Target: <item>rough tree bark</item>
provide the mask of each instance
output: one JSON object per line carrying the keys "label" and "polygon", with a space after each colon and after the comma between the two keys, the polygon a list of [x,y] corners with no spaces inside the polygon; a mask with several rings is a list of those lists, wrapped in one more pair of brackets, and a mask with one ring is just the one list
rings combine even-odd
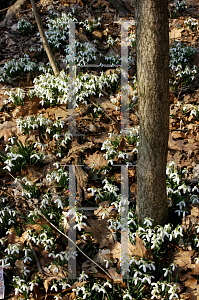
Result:
{"label": "rough tree bark", "polygon": [[47,54],[49,61],[52,67],[53,71],[55,75],[55,76],[59,75],[59,70],[57,66],[54,58],[50,47],[42,26],[40,18],[36,5],[35,0],[30,0],[32,7],[33,12],[35,17],[38,28],[40,34],[42,39],[43,45]]}
{"label": "rough tree bark", "polygon": [[147,217],[154,219],[154,225],[166,223],[168,215],[168,210],[166,188],[166,169],[168,145],[169,127],[169,31],[168,8],[168,0],[136,0],[136,30],[137,64],[138,95],[140,124],[140,137],[138,153],[137,180],[137,203],[136,208],[140,223]]}

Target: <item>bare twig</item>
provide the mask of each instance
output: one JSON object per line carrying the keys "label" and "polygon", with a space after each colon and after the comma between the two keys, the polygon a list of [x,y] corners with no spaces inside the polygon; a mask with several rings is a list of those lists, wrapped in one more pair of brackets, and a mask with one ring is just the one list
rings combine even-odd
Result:
{"label": "bare twig", "polygon": [[93,263],[99,268],[111,279],[113,278],[98,264],[93,260],[86,255],[76,244],[76,243],[65,234],[61,231],[53,224],[33,205],[35,204],[32,204],[35,210],[37,210],[38,214],[44,218],[49,224],[61,234],[69,240],[85,257]]}
{"label": "bare twig", "polygon": [[30,241],[27,241],[28,244],[30,248],[37,263],[37,266],[39,270],[41,273],[42,274],[46,273],[45,274],[47,273],[45,272],[44,272],[37,257],[36,253]]}

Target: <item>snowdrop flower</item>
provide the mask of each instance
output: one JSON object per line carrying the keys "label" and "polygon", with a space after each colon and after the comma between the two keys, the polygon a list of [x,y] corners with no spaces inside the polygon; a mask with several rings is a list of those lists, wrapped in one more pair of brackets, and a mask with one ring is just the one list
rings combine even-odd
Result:
{"label": "snowdrop flower", "polygon": [[194,240],[196,243],[197,241],[196,247],[199,247],[199,238],[196,237]]}
{"label": "snowdrop flower", "polygon": [[23,251],[25,252],[24,255],[25,257],[28,256],[28,252],[31,252],[31,249],[28,249],[24,248]]}
{"label": "snowdrop flower", "polygon": [[166,271],[164,273],[164,277],[167,277],[168,273],[171,274],[172,273],[170,269],[168,268],[163,268],[163,271]]}
{"label": "snowdrop flower", "polygon": [[54,203],[56,203],[58,207],[59,208],[63,209],[64,208],[62,202],[60,198],[56,198],[58,199],[54,200]]}
{"label": "snowdrop flower", "polygon": [[105,266],[108,270],[109,265],[109,261],[108,260],[104,260],[105,263],[106,261],[106,266]]}
{"label": "snowdrop flower", "polygon": [[29,283],[30,288],[29,286],[30,291],[33,291],[35,285],[39,286],[37,285],[39,284],[33,281],[32,281],[30,282]]}
{"label": "snowdrop flower", "polygon": [[52,218],[56,215],[52,212],[50,213],[48,213],[49,218],[52,219],[54,219]]}
{"label": "snowdrop flower", "polygon": [[197,233],[199,233],[199,226],[198,223],[195,227]]}
{"label": "snowdrop flower", "polygon": [[4,258],[0,259],[1,267],[11,266],[10,265],[10,263],[8,263],[9,258],[5,256]]}
{"label": "snowdrop flower", "polygon": [[57,141],[58,140],[60,135],[57,133],[54,135],[53,134],[53,139],[54,137]]}
{"label": "snowdrop flower", "polygon": [[170,288],[168,292],[169,295],[170,293],[169,300],[170,300],[174,298],[179,298],[176,292],[179,287],[178,288],[175,284],[173,285],[168,284],[166,285],[170,287]]}
{"label": "snowdrop flower", "polygon": [[135,271],[133,278],[134,282],[134,285],[137,285],[138,281],[142,279],[139,277],[138,278],[138,274],[140,276],[142,276],[142,273],[138,271]]}
{"label": "snowdrop flower", "polygon": [[154,276],[151,276],[147,274],[142,278],[141,282],[142,280],[143,283],[147,281],[150,286],[151,284],[151,280],[155,278]]}
{"label": "snowdrop flower", "polygon": [[78,228],[79,232],[80,230],[81,232],[82,226],[86,226],[86,223],[82,222],[78,222],[76,225],[74,225],[73,229]]}
{"label": "snowdrop flower", "polygon": [[38,154],[34,154],[29,157],[32,158],[36,157],[37,159],[41,159],[40,158]]}
{"label": "snowdrop flower", "polygon": [[64,281],[60,281],[59,284],[60,285],[62,286],[62,290],[63,290],[69,287],[70,289],[71,285]]}
{"label": "snowdrop flower", "polygon": [[103,284],[104,287],[109,286],[107,287],[112,288],[112,284],[108,281]]}
{"label": "snowdrop flower", "polygon": [[76,257],[77,255],[76,251],[72,252],[68,252],[68,255],[67,260],[71,259],[69,258],[75,259],[75,255]]}
{"label": "snowdrop flower", "polygon": [[19,244],[9,244],[8,247],[3,251],[6,252],[7,252],[9,256],[11,254],[12,255],[13,254],[17,254],[15,253],[19,254],[20,246]]}
{"label": "snowdrop flower", "polygon": [[16,137],[12,137],[7,140],[11,142],[11,144],[14,144],[14,139],[16,139]]}
{"label": "snowdrop flower", "polygon": [[95,282],[92,288],[92,290],[99,291],[100,287],[100,285],[99,284]]}
{"label": "snowdrop flower", "polygon": [[57,292],[58,291],[57,284],[53,284],[50,289],[50,290],[54,290],[53,289]]}
{"label": "snowdrop flower", "polygon": [[144,220],[144,224],[146,224],[146,226],[152,227],[152,223],[154,220],[150,218],[145,218]]}
{"label": "snowdrop flower", "polygon": [[81,237],[85,240],[87,240],[87,238],[86,234],[82,234]]}
{"label": "snowdrop flower", "polygon": [[[146,261],[142,260],[141,262],[140,260],[139,270],[141,267],[146,274],[146,270],[148,266],[148,263]],[[141,263],[142,263],[142,264],[141,265]]]}
{"label": "snowdrop flower", "polygon": [[91,191],[93,197],[95,195],[96,191],[96,189],[94,188],[88,188],[87,191]]}
{"label": "snowdrop flower", "polygon": [[25,276],[30,272],[25,266],[22,271],[22,274]]}
{"label": "snowdrop flower", "polygon": [[199,197],[196,195],[192,195],[190,198],[190,199],[192,202],[192,204],[197,203],[199,203]]}
{"label": "snowdrop flower", "polygon": [[98,291],[98,292],[102,292],[104,295],[106,292],[106,291],[104,287],[102,286],[101,286]]}
{"label": "snowdrop flower", "polygon": [[123,297],[123,299],[128,299],[132,300],[133,299],[131,295],[130,296],[129,291],[126,291]]}
{"label": "snowdrop flower", "polygon": [[61,163],[57,162],[56,162],[52,165],[55,166],[57,168],[59,168],[59,164]]}
{"label": "snowdrop flower", "polygon": [[159,288],[158,287],[158,283],[153,283],[150,285],[154,287],[153,288],[151,292],[152,297],[150,298],[152,299],[157,298],[160,294]]}
{"label": "snowdrop flower", "polygon": [[32,258],[27,256],[23,259],[24,264],[25,262],[26,264],[29,260],[31,263],[32,259]]}
{"label": "snowdrop flower", "polygon": [[54,273],[58,273],[59,269],[58,271],[58,267],[54,267],[53,271]]}

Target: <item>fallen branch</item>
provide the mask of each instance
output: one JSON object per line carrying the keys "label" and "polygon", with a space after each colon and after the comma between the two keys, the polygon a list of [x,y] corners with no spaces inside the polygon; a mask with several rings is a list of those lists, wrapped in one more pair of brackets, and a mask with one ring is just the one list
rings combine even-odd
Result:
{"label": "fallen branch", "polygon": [[42,26],[41,21],[36,5],[35,0],[30,0],[31,2],[33,13],[35,17],[36,22],[38,27],[39,32],[42,39],[43,45],[47,54],[49,61],[52,67],[53,71],[56,77],[57,76],[59,75],[59,70],[57,66],[54,58],[50,47]]}

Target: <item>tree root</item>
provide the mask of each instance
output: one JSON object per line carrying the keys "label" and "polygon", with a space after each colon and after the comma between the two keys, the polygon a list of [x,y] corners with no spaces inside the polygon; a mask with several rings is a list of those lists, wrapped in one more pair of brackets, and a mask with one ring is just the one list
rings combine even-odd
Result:
{"label": "tree root", "polygon": [[0,24],[0,27],[4,27],[9,26],[12,24],[12,21],[15,17],[18,11],[25,8],[30,2],[29,0],[17,0],[13,5],[8,8],[6,15],[4,19]]}

